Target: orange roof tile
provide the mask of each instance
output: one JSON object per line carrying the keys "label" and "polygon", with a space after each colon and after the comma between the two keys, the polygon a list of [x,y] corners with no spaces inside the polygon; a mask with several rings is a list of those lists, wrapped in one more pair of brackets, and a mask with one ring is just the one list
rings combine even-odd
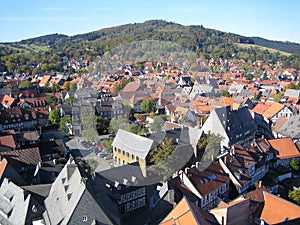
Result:
{"label": "orange roof tile", "polygon": [[0,180],[6,168],[7,164],[7,160],[4,158],[0,163]]}
{"label": "orange roof tile", "polygon": [[42,79],[39,84],[41,85],[45,85],[48,81],[49,83],[50,78],[51,80],[51,75],[44,75]]}
{"label": "orange roof tile", "polygon": [[209,224],[200,213],[200,210],[194,203],[190,202],[184,197],[176,206],[164,219],[160,224],[163,225],[185,224],[192,225],[199,225],[197,224],[205,225],[209,225]]}
{"label": "orange roof tile", "polygon": [[277,224],[282,223],[288,220],[292,220],[299,219],[300,217],[300,207],[290,202],[279,197],[264,191],[263,193],[265,202],[260,219],[264,221],[268,224]]}
{"label": "orange roof tile", "polygon": [[141,85],[137,82],[132,82],[128,83],[123,89],[123,92],[133,92],[137,91],[137,90],[140,86]]}
{"label": "orange roof tile", "polygon": [[275,116],[278,112],[284,108],[284,105],[276,102],[274,102],[262,115],[266,118],[271,118]]}
{"label": "orange roof tile", "polygon": [[3,146],[8,147],[14,149],[16,148],[15,139],[14,141],[13,135],[8,135],[4,136],[0,136],[0,145]]}
{"label": "orange roof tile", "polygon": [[14,102],[16,100],[8,95],[4,95],[3,97],[2,95],[1,104],[8,106],[6,107],[10,107]]}
{"label": "orange roof tile", "polygon": [[233,104],[235,100],[233,99],[235,98],[227,97],[221,97],[218,102],[218,105],[227,106],[229,106]]}
{"label": "orange roof tile", "polygon": [[298,149],[291,138],[280,138],[278,139],[268,140],[268,141],[271,146],[275,151],[275,154],[279,159],[283,159],[296,157],[300,157],[300,153]]}

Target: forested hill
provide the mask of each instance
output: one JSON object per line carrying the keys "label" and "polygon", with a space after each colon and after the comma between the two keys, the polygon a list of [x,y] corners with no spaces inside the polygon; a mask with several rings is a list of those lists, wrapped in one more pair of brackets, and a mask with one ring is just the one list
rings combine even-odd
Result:
{"label": "forested hill", "polygon": [[[54,34],[23,40],[19,44],[31,44],[57,47],[72,42],[70,43],[85,41],[95,43],[95,48],[99,50],[100,55],[103,50],[107,50],[108,45],[112,46],[126,43],[134,41],[147,40],[155,40],[172,41],[177,43],[192,50],[198,49],[203,52],[211,52],[210,49],[205,49],[210,45],[228,44],[235,43],[254,44],[260,46],[266,47],[285,52],[300,55],[300,44],[289,42],[273,41],[257,37],[245,37],[237,34],[229,33],[207,28],[205,28],[201,25],[184,26],[173,22],[169,22],[162,20],[150,20],[143,23],[126,24],[124,25],[103,29],[96,31],[69,37],[61,34]],[[108,39],[111,43],[107,43]]]}
{"label": "forested hill", "polygon": [[252,37],[251,39],[253,40],[255,44],[261,46],[270,48],[282,51],[293,54],[297,54],[300,55],[300,44],[286,41],[287,42],[278,41],[274,41],[265,39],[258,37]]}
{"label": "forested hill", "polygon": [[[142,23],[128,24],[104,29],[74,36],[68,36],[59,34],[55,34],[38,37],[11,43],[0,44],[0,72],[7,67],[13,69],[16,63],[20,67],[17,57],[21,57],[23,61],[28,61],[32,65],[36,65],[45,63],[52,66],[49,68],[56,69],[60,68],[60,63],[54,61],[66,55],[68,58],[77,57],[82,57],[87,55],[91,58],[103,55],[106,52],[122,45],[137,41],[150,40],[169,41],[180,45],[196,53],[201,57],[207,60],[211,57],[219,58],[220,57],[229,59],[233,57],[242,58],[250,62],[257,60],[263,60],[267,62],[275,62],[280,60],[284,61],[286,65],[300,69],[300,44],[287,42],[273,41],[255,37],[245,37],[240,35],[207,28],[200,25],[185,26],[172,22],[161,20],[152,20]],[[249,48],[241,47],[238,43],[245,44],[249,44]],[[295,55],[281,54],[276,50],[293,54]],[[260,48],[259,46],[272,48],[272,52],[265,48]],[[33,57],[38,53],[38,57]]]}

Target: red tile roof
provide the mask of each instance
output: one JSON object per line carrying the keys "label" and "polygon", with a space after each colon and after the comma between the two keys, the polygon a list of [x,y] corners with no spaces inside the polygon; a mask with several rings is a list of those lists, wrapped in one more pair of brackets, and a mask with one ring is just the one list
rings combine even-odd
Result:
{"label": "red tile roof", "polygon": [[13,135],[7,135],[5,136],[0,136],[0,145],[3,146],[8,147],[14,149],[16,148],[16,145]]}
{"label": "red tile roof", "polygon": [[42,161],[41,160],[39,149],[38,147],[34,148],[31,148],[19,150],[14,150],[2,152],[0,152],[0,159],[6,158],[10,165],[11,165],[14,167],[18,167],[24,164],[29,165],[35,165]]}
{"label": "red tile roof", "polygon": [[280,159],[292,158],[296,157],[300,157],[300,153],[298,148],[297,147],[294,143],[292,139],[293,138],[278,138],[280,139],[276,139],[270,140],[268,141],[275,152],[276,157]]}
{"label": "red tile roof", "polygon": [[280,111],[284,108],[284,105],[276,102],[274,102],[263,114],[262,113],[263,117],[267,118],[271,118],[273,117]]}
{"label": "red tile roof", "polygon": [[288,201],[267,192],[263,192],[265,203],[261,214],[260,219],[264,221],[268,224],[277,224],[285,222],[291,220],[299,219],[300,217],[300,207]]}
{"label": "red tile roof", "polygon": [[8,164],[6,159],[3,159],[0,163],[0,179],[1,179],[3,174],[4,174],[7,164]]}
{"label": "red tile roof", "polygon": [[183,224],[190,225],[199,225],[197,224],[205,225],[209,225],[210,223],[206,221],[202,214],[201,215],[201,211],[194,203],[190,202],[184,197],[177,205],[163,220],[160,224],[163,225],[174,225],[178,224],[179,225]]}
{"label": "red tile roof", "polygon": [[[207,195],[216,189],[220,186],[225,185],[223,184],[229,182],[230,179],[228,175],[224,172],[222,168],[218,162],[214,161],[204,170],[201,171],[196,168],[192,168],[188,170],[187,177],[191,180],[193,184],[197,189],[200,193],[201,195],[205,196]],[[210,180],[210,178],[213,174],[217,177],[216,178],[215,180]]]}

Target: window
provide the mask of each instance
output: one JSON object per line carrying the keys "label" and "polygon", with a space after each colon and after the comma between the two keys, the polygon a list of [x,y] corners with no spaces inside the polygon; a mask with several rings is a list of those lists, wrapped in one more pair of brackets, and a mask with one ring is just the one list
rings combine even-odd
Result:
{"label": "window", "polygon": [[82,218],[82,222],[87,222],[88,219],[87,216],[83,216]]}
{"label": "window", "polygon": [[122,154],[124,157],[125,155],[125,151],[123,149]]}

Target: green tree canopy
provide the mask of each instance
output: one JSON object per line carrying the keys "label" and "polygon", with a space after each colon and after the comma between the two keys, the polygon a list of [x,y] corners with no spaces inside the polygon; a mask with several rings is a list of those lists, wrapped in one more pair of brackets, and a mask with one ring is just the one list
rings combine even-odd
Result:
{"label": "green tree canopy", "polygon": [[291,189],[288,194],[288,197],[299,205],[300,205],[300,187],[296,188],[298,187],[294,187],[292,191]]}
{"label": "green tree canopy", "polygon": [[273,100],[276,102],[281,102],[282,96],[282,94],[280,93],[276,93],[278,94],[273,95]]}
{"label": "green tree canopy", "polygon": [[155,104],[155,100],[153,99],[146,99],[142,101],[140,107],[141,111],[145,113],[148,113],[156,111]]}
{"label": "green tree canopy", "polygon": [[69,115],[67,115],[63,117],[60,120],[60,127],[61,131],[65,133],[65,134],[69,134],[69,132],[72,127],[71,128],[72,124],[72,117]]}
{"label": "green tree canopy", "polygon": [[77,83],[73,82],[71,82],[70,85],[70,90],[72,91],[76,91],[77,89]]}
{"label": "green tree canopy", "polygon": [[117,119],[113,118],[110,122],[109,126],[108,130],[109,128],[110,133],[115,134],[117,133],[118,129],[122,129],[136,134],[141,135],[144,133],[142,127],[137,125],[133,123],[131,123],[126,119]]}
{"label": "green tree canopy", "polygon": [[54,95],[48,95],[47,98],[50,105],[57,104],[59,103],[59,99]]}
{"label": "green tree canopy", "polygon": [[210,160],[212,156],[217,157],[215,156],[219,155],[221,146],[221,142],[223,139],[224,138],[219,135],[216,135],[209,132],[208,134],[204,134],[198,141],[197,147],[198,151],[198,160],[200,161]]}
{"label": "green tree canopy", "polygon": [[165,138],[160,144],[159,146],[154,149],[149,153],[150,157],[150,162],[155,164],[150,167],[150,170],[160,177],[165,181],[170,178],[175,171],[173,171],[174,165],[175,163],[176,165],[176,160],[173,156],[172,158],[174,152],[176,148],[176,142],[171,138]]}
{"label": "green tree canopy", "polygon": [[58,84],[54,83],[53,83],[51,87],[52,92],[56,93],[60,91],[60,86]]}
{"label": "green tree canopy", "polygon": [[298,158],[292,158],[290,162],[290,166],[291,166],[293,170],[298,171],[299,171],[300,167],[299,169],[299,163],[297,159]]}
{"label": "green tree canopy", "polygon": [[167,116],[161,115],[157,115],[159,116],[154,116],[153,121],[153,123],[151,123],[150,128],[152,132],[157,132],[162,131],[162,129],[166,120],[167,120],[166,117]]}
{"label": "green tree canopy", "polygon": [[114,142],[110,139],[104,139],[102,142],[105,147],[109,153],[112,153],[113,151],[112,142]]}
{"label": "green tree canopy", "polygon": [[27,88],[31,87],[31,82],[28,80],[24,80],[26,81],[22,81],[19,85],[19,88]]}
{"label": "green tree canopy", "polygon": [[52,110],[49,114],[49,118],[48,118],[50,122],[54,125],[59,125],[60,121],[60,115],[59,110],[55,109],[56,110]]}

